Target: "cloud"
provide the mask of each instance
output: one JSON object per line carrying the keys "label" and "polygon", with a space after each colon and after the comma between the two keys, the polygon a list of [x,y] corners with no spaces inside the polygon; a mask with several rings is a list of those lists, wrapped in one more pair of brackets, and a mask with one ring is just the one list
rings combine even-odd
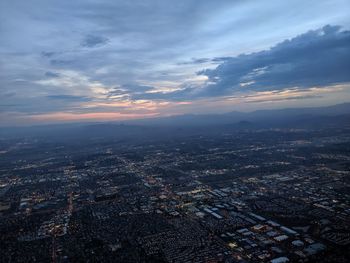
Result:
{"label": "cloud", "polygon": [[87,35],[81,43],[81,46],[84,47],[93,48],[95,47],[104,45],[108,43],[109,39],[105,37],[92,35]]}
{"label": "cloud", "polygon": [[318,98],[323,98],[323,96],[319,95],[306,95],[304,96],[293,96],[281,98],[275,98],[265,99],[261,99],[247,100],[246,103],[259,103],[276,102],[284,101],[295,100],[311,99]]}
{"label": "cloud", "polygon": [[107,93],[107,98],[112,99],[131,99],[129,98],[134,97],[136,98],[138,93],[141,97],[143,97],[143,94],[148,94],[146,93],[154,89],[155,88],[151,86],[132,84],[126,84],[110,89]]}
{"label": "cloud", "polygon": [[45,74],[46,77],[51,78],[56,78],[60,77],[60,74],[55,72],[47,71]]}
{"label": "cloud", "polygon": [[74,61],[72,60],[55,59],[54,59],[52,59],[51,61],[50,59],[50,64],[54,66],[58,66],[58,67],[62,66],[64,67],[74,64]]}
{"label": "cloud", "polygon": [[131,96],[136,99],[176,100],[192,100],[209,97],[215,97],[231,95],[240,92],[251,92],[285,90],[292,88],[299,90],[307,90],[314,87],[327,87],[350,82],[350,31],[342,31],[340,27],[327,25],[320,29],[312,30],[291,39],[286,40],[266,50],[249,54],[242,54],[235,57],[221,57],[210,59],[192,59],[191,63],[200,64],[212,61],[220,62],[218,66],[212,69],[206,69],[198,71],[198,76],[204,76],[208,79],[204,84],[194,85],[186,83],[181,84],[176,91],[164,93],[165,92],[139,93]]}
{"label": "cloud", "polygon": [[151,90],[154,89],[152,86],[143,85],[133,84],[125,84],[121,86],[121,88],[127,91],[134,92],[146,92]]}
{"label": "cloud", "polygon": [[[282,1],[277,0],[263,1],[224,0],[220,1],[203,0],[200,5],[197,0],[167,0],[146,2],[142,0],[128,1],[117,0],[35,1],[31,4],[27,1],[11,0],[0,4],[1,22],[0,33],[2,37],[0,45],[0,100],[7,103],[1,110],[21,113],[65,111],[87,111],[86,104],[121,101],[152,100],[159,102],[198,101],[204,99],[215,99],[241,92],[253,92],[261,90],[270,90],[297,85],[299,89],[307,89],[313,84],[338,83],[346,80],[336,59],[343,61],[349,57],[340,49],[332,47],[334,38],[338,40],[349,34],[339,29],[331,27],[313,31],[309,34],[310,48],[305,47],[305,71],[301,66],[301,56],[290,54],[293,45],[301,47],[292,37],[327,24],[341,25],[349,29],[350,21],[346,0],[323,1],[311,0],[306,5],[304,0]],[[93,101],[86,102],[73,97],[50,98],[46,96],[86,96]],[[313,51],[322,49],[315,44],[323,44],[325,51],[312,57]],[[285,39],[291,39],[289,43],[275,44]],[[324,61],[332,62],[334,66],[323,65]],[[317,74],[321,74],[319,83],[315,82]],[[329,41],[319,41],[328,35]],[[299,42],[308,42],[304,36]],[[347,64],[342,71],[349,71]],[[297,68],[301,72],[296,79]],[[7,92],[15,95],[6,97]],[[315,77],[311,78],[311,68]],[[258,63],[260,55],[262,66]],[[100,105],[93,109],[100,110]],[[124,107],[135,107],[131,104]]]}
{"label": "cloud", "polygon": [[60,100],[74,102],[85,101],[89,101],[92,99],[84,96],[65,95],[48,95],[47,98],[53,100]]}
{"label": "cloud", "polygon": [[119,88],[114,88],[109,91],[108,92],[107,97],[109,98],[114,97],[118,97],[116,96],[120,97],[128,95],[128,93],[126,91]]}
{"label": "cloud", "polygon": [[48,51],[44,51],[40,53],[42,54],[41,55],[44,57],[48,57],[49,58],[55,55],[57,53]]}
{"label": "cloud", "polygon": [[267,50],[249,54],[244,54],[227,59],[221,64],[214,69],[208,69],[198,72],[199,75],[203,75],[208,77],[208,84],[198,95],[209,96],[221,95],[243,90],[247,91],[252,90],[256,91],[285,89],[293,87],[306,88],[317,86],[327,86],[342,83],[350,82],[350,31],[341,31],[340,27],[328,25],[320,29],[307,32],[289,40],[284,41]]}
{"label": "cloud", "polygon": [[207,58],[193,58],[189,61],[187,61],[176,63],[179,65],[187,65],[198,64],[202,64],[211,62],[211,59]]}
{"label": "cloud", "polygon": [[231,58],[229,57],[215,57],[211,59],[209,58],[193,58],[189,61],[186,61],[182,62],[176,64],[178,65],[190,65],[201,64],[214,63],[212,64],[220,63],[229,59]]}
{"label": "cloud", "polygon": [[16,92],[8,92],[2,95],[4,98],[8,98],[13,97],[16,95]]}

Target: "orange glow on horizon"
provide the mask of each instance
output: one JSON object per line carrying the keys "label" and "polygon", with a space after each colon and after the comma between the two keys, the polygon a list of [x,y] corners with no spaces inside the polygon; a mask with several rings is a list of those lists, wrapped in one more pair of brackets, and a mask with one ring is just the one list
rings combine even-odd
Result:
{"label": "orange glow on horizon", "polygon": [[[140,119],[152,117],[166,116],[170,114],[165,113],[161,114],[162,110],[169,109],[180,106],[190,105],[192,102],[185,101],[179,102],[162,101],[140,100],[136,100],[134,101],[117,101],[88,103],[81,105],[81,110],[105,107],[106,109],[102,112],[90,112],[86,113],[82,112],[55,112],[31,115],[27,117],[29,120],[37,122],[59,122],[82,121],[118,121],[136,119]],[[109,111],[113,108],[121,108],[126,112],[117,112]]]}
{"label": "orange glow on horizon", "polygon": [[109,112],[87,113],[79,113],[59,112],[44,114],[36,115],[32,115],[31,118],[36,121],[54,121],[52,122],[59,121],[68,121],[91,120],[99,120],[103,121],[112,120],[122,120],[142,118],[153,117],[159,114],[155,112],[151,113],[138,114],[130,113]]}

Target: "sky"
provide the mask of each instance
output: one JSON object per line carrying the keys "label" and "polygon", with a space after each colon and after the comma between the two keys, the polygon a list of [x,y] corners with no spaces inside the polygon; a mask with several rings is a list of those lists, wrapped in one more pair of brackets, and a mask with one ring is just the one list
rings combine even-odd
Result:
{"label": "sky", "polygon": [[122,1],[118,0],[30,0],[0,0],[0,126],[26,125],[68,122],[124,120],[184,114],[219,113],[237,110],[248,111],[277,108],[326,106],[350,101],[350,3],[346,0],[292,0],[288,1],[272,0],[261,1],[241,0],[147,0]]}

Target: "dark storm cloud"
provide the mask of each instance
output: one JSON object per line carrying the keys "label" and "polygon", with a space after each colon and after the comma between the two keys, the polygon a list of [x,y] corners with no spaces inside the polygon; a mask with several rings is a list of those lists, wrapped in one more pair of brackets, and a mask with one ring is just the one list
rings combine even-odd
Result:
{"label": "dark storm cloud", "polygon": [[339,26],[328,26],[318,30],[314,30],[298,36],[290,40],[286,40],[268,50],[250,54],[243,54],[239,56],[228,59],[223,63],[214,69],[201,70],[198,74],[207,76],[211,83],[202,91],[203,95],[220,95],[239,90],[273,90],[294,87],[306,88],[316,86],[325,86],[334,84],[350,82],[350,31],[341,31]]}

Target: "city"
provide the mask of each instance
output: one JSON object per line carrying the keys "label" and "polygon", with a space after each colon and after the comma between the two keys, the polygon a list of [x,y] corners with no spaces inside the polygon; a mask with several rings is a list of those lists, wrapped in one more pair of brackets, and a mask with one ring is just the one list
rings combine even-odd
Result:
{"label": "city", "polygon": [[0,216],[1,246],[1,262],[111,262],[117,258],[122,262],[327,262],[331,258],[337,262],[347,262],[349,255],[347,249],[350,243],[350,168],[350,126],[339,128],[330,135],[330,130],[278,129],[238,130],[219,135],[208,135],[181,137],[172,140],[152,139],[141,142],[97,139],[79,142],[55,142],[36,138],[1,140]]}

